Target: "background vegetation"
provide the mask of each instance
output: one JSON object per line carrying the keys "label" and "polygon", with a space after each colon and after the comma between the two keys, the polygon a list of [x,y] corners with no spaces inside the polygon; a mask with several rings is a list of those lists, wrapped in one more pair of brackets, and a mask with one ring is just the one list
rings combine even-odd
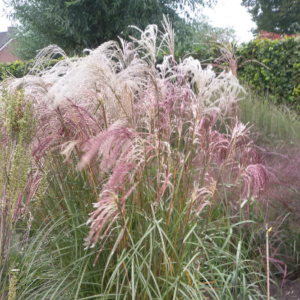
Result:
{"label": "background vegetation", "polygon": [[300,28],[299,24],[300,4],[299,0],[294,1],[290,0],[277,0],[273,1],[265,0],[243,0],[242,4],[248,8],[248,10],[252,15],[252,19],[256,24],[258,28],[254,32],[258,33],[262,30],[269,32],[279,33],[286,34],[293,34],[299,32]]}
{"label": "background vegetation", "polygon": [[20,23],[17,29],[16,36],[18,44],[16,51],[20,58],[25,59],[33,58],[36,54],[36,50],[42,49],[50,44],[55,44],[61,47],[70,55],[80,55],[83,49],[87,48],[91,49],[96,47],[105,41],[112,40],[117,40],[119,35],[126,38],[130,35],[137,33],[128,26],[136,26],[142,29],[149,24],[157,24],[159,27],[164,14],[168,16],[172,22],[175,30],[181,43],[186,42],[192,37],[192,28],[190,24],[191,18],[189,13],[199,12],[198,5],[211,5],[215,0],[190,0],[186,1],[180,0],[161,0],[157,1],[147,0],[113,0],[115,1],[99,0],[94,1],[86,0],[80,0],[68,1],[62,0],[53,2],[48,0],[29,1],[21,1],[5,1],[12,12],[9,16]]}
{"label": "background vegetation", "polygon": [[[0,81],[2,81],[9,77],[21,78],[25,76],[29,73],[30,73],[35,65],[35,61],[34,60],[31,60],[27,61],[15,61],[11,63],[0,63]],[[59,60],[64,58],[60,54],[60,59],[55,59],[50,60],[48,66],[46,67],[53,67]]]}
{"label": "background vegetation", "polygon": [[257,39],[239,48],[237,53],[247,59],[254,59],[265,64],[269,69],[259,64],[253,63],[244,65],[239,71],[238,75],[240,79],[248,82],[254,90],[260,91],[264,93],[269,93],[270,97],[277,103],[283,103],[292,106],[298,110],[300,107],[300,69],[299,59],[300,51],[300,43],[299,38],[292,37],[274,41],[267,39],[261,40]]}

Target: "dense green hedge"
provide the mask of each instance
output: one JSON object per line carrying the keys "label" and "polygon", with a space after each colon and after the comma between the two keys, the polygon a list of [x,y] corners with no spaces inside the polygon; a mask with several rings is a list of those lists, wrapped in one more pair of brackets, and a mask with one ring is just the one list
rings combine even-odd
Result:
{"label": "dense green hedge", "polygon": [[[27,74],[33,66],[34,62],[34,60],[29,60],[31,61],[17,61],[10,63],[0,63],[0,83],[5,77],[9,76],[13,76],[17,78],[20,78]],[[64,59],[62,58],[58,58],[60,59],[55,59],[51,60],[50,64],[50,67],[56,64],[59,60]]]}
{"label": "dense green hedge", "polygon": [[273,99],[278,103],[282,103],[294,106],[298,111],[300,108],[300,38],[284,38],[281,40],[274,40],[274,41],[266,39],[262,40],[257,39],[239,48],[238,54],[243,56],[247,59],[254,59],[260,61],[270,68],[270,70],[257,63],[253,63],[247,64],[240,68],[238,73],[239,79],[248,82],[254,89],[259,91],[268,92]]}
{"label": "dense green hedge", "polygon": [[0,81],[2,81],[5,77],[13,75],[14,77],[19,78],[20,78],[27,74],[32,66],[33,66],[33,61],[14,61],[16,62],[8,63],[1,63],[0,66]]}

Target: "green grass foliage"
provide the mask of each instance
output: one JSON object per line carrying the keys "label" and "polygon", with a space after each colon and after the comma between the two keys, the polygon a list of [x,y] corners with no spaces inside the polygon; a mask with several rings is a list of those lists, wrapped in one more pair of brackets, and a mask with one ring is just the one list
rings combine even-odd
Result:
{"label": "green grass foliage", "polygon": [[[255,213],[255,204],[250,205],[251,218],[256,221],[246,221],[243,212],[231,217],[230,209],[225,203],[211,209],[207,206],[200,218],[187,223],[190,205],[181,198],[182,188],[179,192],[171,214],[168,205],[162,202],[156,207],[150,204],[155,201],[155,190],[148,188],[147,183],[137,191],[138,199],[133,195],[126,206],[127,216],[112,228],[112,233],[99,254],[100,244],[91,249],[85,249],[84,244],[90,228],[85,223],[88,214],[97,198],[95,194],[90,171],[79,172],[71,165],[79,162],[74,156],[70,165],[62,168],[63,162],[59,154],[52,157],[53,164],[49,166],[47,178],[51,183],[43,200],[32,228],[32,236],[26,249],[16,246],[15,264],[19,267],[17,295],[21,299],[160,299],[261,299],[258,287],[263,281],[264,277],[260,272],[261,264],[255,257],[259,253],[252,250],[258,243],[264,248],[263,240],[259,242],[259,237],[254,234],[255,224],[262,216]],[[178,176],[175,185],[182,185],[182,177]],[[125,224],[126,232],[122,233]]]}
{"label": "green grass foliage", "polygon": [[249,122],[253,127],[253,131],[258,132],[258,138],[257,142],[262,145],[271,144],[275,146],[278,144],[299,144],[300,138],[300,117],[296,112],[283,105],[277,105],[272,103],[270,96],[259,93],[252,93],[249,85],[245,84],[246,89],[248,93],[244,101],[240,101],[241,117],[241,121],[245,123]]}
{"label": "green grass foliage", "polygon": [[255,90],[269,93],[271,98],[277,103],[283,103],[295,107],[298,111],[300,108],[300,65],[299,61],[300,51],[300,42],[299,38],[288,38],[286,37],[281,40],[270,40],[266,39],[262,40],[257,39],[239,48],[238,53],[247,59],[255,59],[265,64],[269,69],[254,63],[245,65],[240,69],[238,74],[240,79],[248,82]]}

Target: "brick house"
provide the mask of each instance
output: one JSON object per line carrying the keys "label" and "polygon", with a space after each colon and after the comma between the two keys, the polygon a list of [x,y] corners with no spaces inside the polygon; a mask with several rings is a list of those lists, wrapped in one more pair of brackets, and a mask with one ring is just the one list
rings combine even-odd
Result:
{"label": "brick house", "polygon": [[12,53],[12,46],[15,41],[14,40],[12,36],[13,31],[13,27],[8,27],[8,31],[6,32],[0,32],[0,63],[5,63],[12,62],[18,60],[20,60],[17,56]]}
{"label": "brick house", "polygon": [[288,35],[284,34],[279,34],[263,31],[261,31],[258,37],[260,38],[258,39],[267,39],[274,40],[278,39],[276,40],[281,40],[285,37],[297,37],[297,35],[295,34]]}

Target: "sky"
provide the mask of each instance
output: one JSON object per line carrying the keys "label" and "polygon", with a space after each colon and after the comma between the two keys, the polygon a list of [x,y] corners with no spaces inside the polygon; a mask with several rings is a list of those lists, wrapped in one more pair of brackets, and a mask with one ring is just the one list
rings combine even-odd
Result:
{"label": "sky", "polygon": [[[251,16],[247,11],[245,7],[241,6],[242,0],[218,0],[217,4],[213,9],[208,8],[204,8],[203,14],[209,17],[211,25],[218,27],[232,27],[236,32],[238,38],[240,42],[246,42],[252,40],[253,36],[250,30],[255,27],[255,23],[251,21]],[[0,0],[0,32],[7,31],[7,27],[11,26],[11,22],[3,15],[3,11],[4,5],[3,0]]]}
{"label": "sky", "polygon": [[256,28],[256,24],[251,20],[251,15],[247,11],[245,7],[241,5],[242,0],[218,0],[217,5],[213,8],[204,8],[203,14],[209,17],[211,25],[218,27],[232,27],[236,32],[236,34],[240,42],[247,42],[254,38],[252,33],[249,31],[253,28]]}
{"label": "sky", "polygon": [[7,27],[11,26],[11,22],[4,16],[3,17],[3,13],[4,5],[3,0],[0,0],[0,32],[7,31]]}

